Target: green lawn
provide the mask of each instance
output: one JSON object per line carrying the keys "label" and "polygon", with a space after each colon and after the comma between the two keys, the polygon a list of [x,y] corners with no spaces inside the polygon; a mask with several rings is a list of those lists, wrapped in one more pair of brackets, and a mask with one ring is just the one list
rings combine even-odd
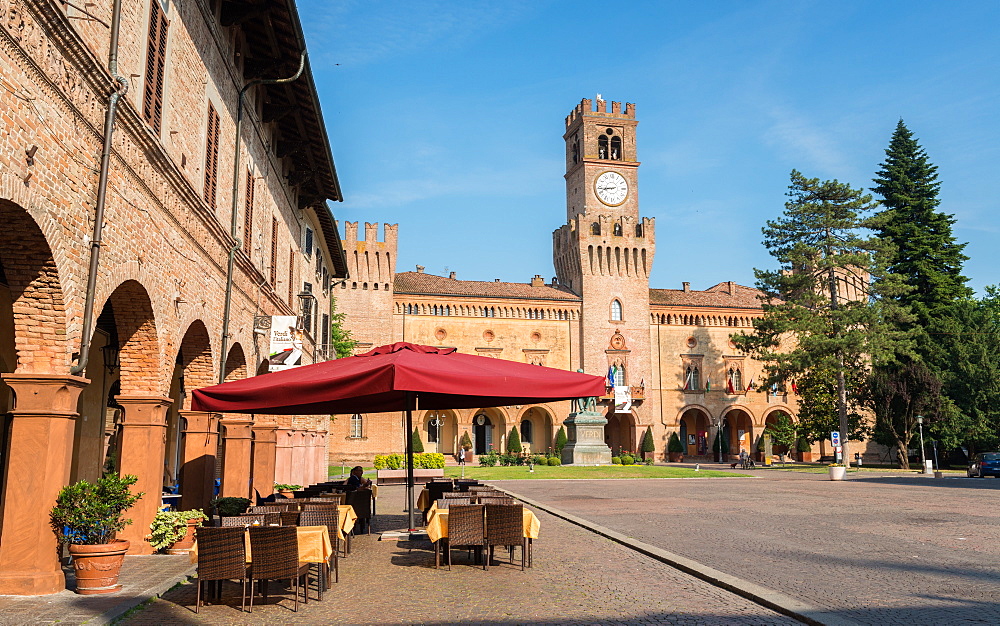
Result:
{"label": "green lawn", "polygon": [[[482,467],[469,465],[465,467],[464,477],[480,480],[549,479],[611,479],[658,478],[701,478],[724,477],[745,477],[749,475],[709,470],[696,471],[691,468],[683,468],[664,466],[620,466],[616,465],[606,466],[534,466],[534,472],[529,472],[528,466],[500,467]],[[462,468],[450,466],[445,468],[445,477],[462,477]]]}

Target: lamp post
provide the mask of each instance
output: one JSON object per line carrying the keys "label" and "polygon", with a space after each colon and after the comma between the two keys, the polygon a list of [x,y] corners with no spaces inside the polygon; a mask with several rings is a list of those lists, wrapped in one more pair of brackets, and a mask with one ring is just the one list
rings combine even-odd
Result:
{"label": "lamp post", "polygon": [[717,430],[716,439],[718,443],[718,454],[717,459],[719,463],[723,463],[722,456],[722,432],[723,422],[721,418],[717,421]]}
{"label": "lamp post", "polygon": [[917,419],[920,436],[921,446],[921,458],[922,472],[926,470],[926,461],[925,454],[924,441],[922,431],[923,416],[917,416]]}

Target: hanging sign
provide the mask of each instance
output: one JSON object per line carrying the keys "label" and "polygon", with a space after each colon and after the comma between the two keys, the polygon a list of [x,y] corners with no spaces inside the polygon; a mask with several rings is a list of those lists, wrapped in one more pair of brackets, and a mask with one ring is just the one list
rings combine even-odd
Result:
{"label": "hanging sign", "polygon": [[632,404],[631,389],[629,386],[614,386],[615,407],[614,412],[617,413],[630,413]]}
{"label": "hanging sign", "polygon": [[272,316],[271,321],[268,372],[274,372],[292,368],[302,364],[303,331],[297,328],[298,317],[294,316]]}

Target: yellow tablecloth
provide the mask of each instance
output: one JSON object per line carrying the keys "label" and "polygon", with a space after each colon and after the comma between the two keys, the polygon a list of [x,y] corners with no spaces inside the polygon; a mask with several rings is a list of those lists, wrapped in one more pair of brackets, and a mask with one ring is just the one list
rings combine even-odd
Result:
{"label": "yellow tablecloth", "polygon": [[[333,546],[326,526],[296,526],[299,562],[322,563],[328,561],[333,553]],[[251,563],[252,559],[249,528],[244,536],[245,546],[246,562]],[[198,545],[196,541],[190,552],[191,563],[197,563]]]}
{"label": "yellow tablecloth", "polygon": [[344,540],[346,535],[352,531],[358,518],[352,506],[348,505],[338,505],[340,525],[338,531],[338,536],[340,540]]}
{"label": "yellow tablecloth", "polygon": [[421,490],[418,496],[417,503],[417,508],[422,511],[427,509],[431,507],[430,497],[430,493],[428,489],[425,488]]}
{"label": "yellow tablecloth", "polygon": [[[443,538],[448,537],[448,509],[438,509],[435,507],[429,514],[430,516],[426,528],[429,538],[432,542],[436,542]],[[523,511],[523,527],[524,537],[531,539],[537,539],[540,527],[540,522],[536,515],[526,507]]]}

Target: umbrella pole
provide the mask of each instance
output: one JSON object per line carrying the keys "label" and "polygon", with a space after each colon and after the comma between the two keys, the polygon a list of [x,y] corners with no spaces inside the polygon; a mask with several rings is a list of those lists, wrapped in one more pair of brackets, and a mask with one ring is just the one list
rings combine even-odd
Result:
{"label": "umbrella pole", "polygon": [[407,501],[408,529],[411,533],[415,530],[414,523],[414,486],[415,480],[414,476],[413,459],[412,434],[413,430],[412,419],[412,402],[413,398],[411,392],[407,392],[405,396],[406,412],[406,433],[405,437],[406,447],[407,491],[406,495]]}

